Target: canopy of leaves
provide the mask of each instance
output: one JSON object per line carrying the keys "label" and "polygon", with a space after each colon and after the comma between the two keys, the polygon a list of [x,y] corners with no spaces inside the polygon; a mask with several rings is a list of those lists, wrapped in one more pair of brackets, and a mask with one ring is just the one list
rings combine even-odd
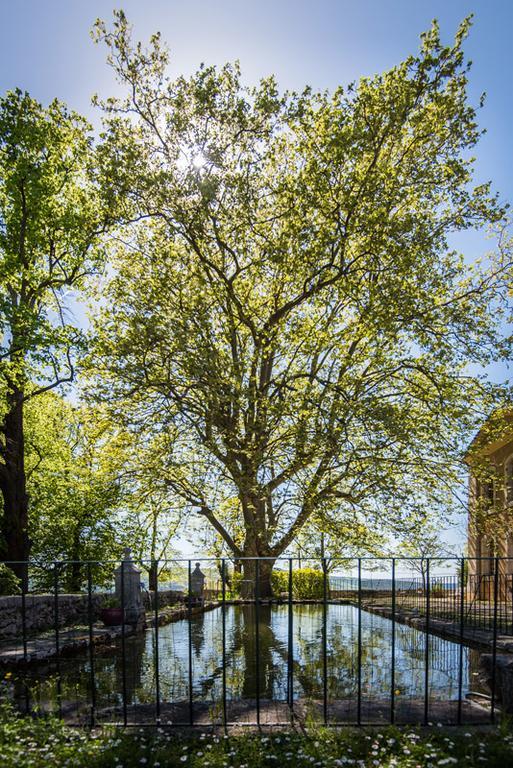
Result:
{"label": "canopy of leaves", "polygon": [[92,250],[105,219],[103,206],[93,183],[93,153],[89,125],[56,100],[46,109],[22,91],[10,91],[0,101],[0,391],[27,387],[26,397],[72,377],[70,346],[79,349],[80,333],[69,322],[63,300],[67,289],[82,287],[85,277],[98,263],[99,254]]}
{"label": "canopy of leaves", "polygon": [[[503,271],[470,264],[447,246],[451,233],[499,221],[504,212],[487,184],[474,186],[471,153],[479,138],[475,111],[467,99],[467,67],[461,47],[469,26],[462,24],[452,47],[442,45],[436,24],[422,36],[421,50],[391,70],[330,93],[280,93],[272,77],[252,89],[242,85],[238,66],[203,67],[189,79],[166,76],[167,55],[155,35],[148,50],[131,44],[127,19],[119,12],[112,32],[99,21],[96,34],[109,45],[112,65],[129,95],[126,100],[109,99],[102,156],[103,182],[110,195],[122,198],[127,225],[106,290],[107,302],[96,327],[95,390],[128,425],[156,433],[168,430],[173,439],[165,470],[170,488],[209,521],[235,554],[281,554],[313,514],[325,511],[367,526],[395,531],[413,527],[418,518],[450,505],[450,490],[458,476],[459,451],[488,406],[483,382],[469,374],[469,363],[485,363],[498,354],[497,314],[504,297]],[[236,499],[235,521],[221,512],[229,499]]]}

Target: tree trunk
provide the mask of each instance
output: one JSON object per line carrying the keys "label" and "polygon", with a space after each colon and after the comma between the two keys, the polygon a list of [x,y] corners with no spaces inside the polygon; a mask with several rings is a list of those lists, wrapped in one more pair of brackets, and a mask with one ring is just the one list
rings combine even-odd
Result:
{"label": "tree trunk", "polygon": [[0,484],[3,500],[3,516],[1,526],[2,540],[1,544],[2,558],[20,579],[26,590],[28,586],[28,570],[27,563],[30,553],[30,542],[28,534],[28,498],[26,490],[23,409],[23,392],[16,388],[8,394],[8,411],[3,420],[2,429],[4,444],[1,448],[3,461],[0,473]]}
{"label": "tree trunk", "polygon": [[72,593],[76,593],[80,592],[83,580],[82,575],[81,548],[81,529],[77,524],[73,536],[71,553],[71,561],[68,565],[67,571],[68,569],[67,589]]}
{"label": "tree trunk", "polygon": [[158,561],[152,558],[150,564],[148,571],[148,587],[149,591],[155,592],[157,588],[158,580]]}
{"label": "tree trunk", "polygon": [[158,572],[157,549],[157,520],[158,514],[152,504],[151,509],[152,519],[150,549],[150,566],[148,570],[148,590],[155,592],[158,586]]}
{"label": "tree trunk", "polygon": [[[275,561],[275,559],[256,559],[243,560],[243,578],[241,586],[241,594],[243,598],[250,599],[254,598],[257,594],[261,598],[268,598],[272,597],[271,575]],[[258,586],[257,583],[257,570],[258,572]]]}
{"label": "tree trunk", "polygon": [[230,574],[229,564],[228,564],[225,559],[224,572],[223,574],[223,563],[222,559],[216,559],[216,564],[222,584],[224,575],[224,581],[227,588],[231,590],[231,586],[232,580]]}
{"label": "tree trunk", "polygon": [[82,568],[80,562],[74,562],[70,564],[70,574],[69,579],[68,588],[71,593],[80,593],[82,585],[83,580],[82,575]]}
{"label": "tree trunk", "polygon": [[259,621],[258,625],[259,645],[258,666],[256,662],[257,653],[256,638],[256,624],[255,607],[251,605],[241,605],[239,609],[240,623],[235,627],[239,637],[235,636],[235,641],[239,641],[243,651],[245,663],[243,673],[241,694],[243,698],[254,699],[257,688],[257,667],[258,669],[258,687],[261,697],[265,698],[272,695],[278,667],[274,661],[273,654],[279,646],[273,631],[271,623],[271,608],[268,604],[261,606],[259,610]]}

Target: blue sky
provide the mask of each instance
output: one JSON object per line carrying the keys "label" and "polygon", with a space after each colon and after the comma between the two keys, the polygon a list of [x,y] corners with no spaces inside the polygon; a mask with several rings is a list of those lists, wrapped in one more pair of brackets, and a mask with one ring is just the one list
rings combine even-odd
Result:
{"label": "blue sky", "polygon": [[111,18],[112,7],[123,7],[135,28],[136,36],[144,38],[159,29],[172,50],[172,67],[178,73],[192,72],[202,61],[219,64],[239,58],[247,80],[254,82],[261,76],[274,72],[283,88],[302,88],[306,83],[318,88],[329,88],[392,66],[417,48],[419,35],[435,16],[440,21],[443,37],[449,42],[462,18],[473,12],[476,20],[466,48],[474,64],[471,76],[471,94],[476,101],[484,90],[489,95],[481,116],[482,125],[489,130],[479,149],[479,172],[483,178],[492,178],[503,195],[513,198],[513,154],[509,148],[513,106],[511,76],[513,69],[513,3],[507,0],[433,0],[206,0],[125,0],[124,4],[109,0],[0,0],[0,90],[19,86],[44,102],[57,96],[79,111],[93,117],[90,101],[92,92],[111,93],[113,86],[111,75],[105,64],[105,51],[91,42],[89,31],[96,17]]}
{"label": "blue sky", "polygon": [[[488,129],[477,150],[477,174],[479,182],[491,179],[504,200],[513,200],[513,154],[512,150],[513,94],[513,2],[506,0],[434,0],[145,0],[126,0],[122,4],[107,0],[0,0],[0,91],[20,86],[45,103],[56,96],[97,123],[98,116],[90,105],[91,94],[109,95],[116,89],[105,61],[105,50],[93,44],[88,33],[96,17],[110,19],[113,7],[122,7],[133,24],[136,37],[145,38],[158,29],[172,51],[172,69],[176,74],[192,72],[201,62],[221,64],[238,58],[248,83],[273,72],[282,88],[300,89],[306,84],[323,90],[387,69],[417,50],[419,36],[435,17],[439,20],[443,38],[449,43],[464,16],[475,13],[474,25],[465,49],[474,63],[470,77],[470,95],[475,104],[484,90],[488,99],[479,114],[481,126]],[[478,234],[460,236],[454,245],[471,257],[493,246]],[[508,375],[504,366],[490,371],[497,381]],[[464,539],[462,525],[449,538],[459,543]]]}

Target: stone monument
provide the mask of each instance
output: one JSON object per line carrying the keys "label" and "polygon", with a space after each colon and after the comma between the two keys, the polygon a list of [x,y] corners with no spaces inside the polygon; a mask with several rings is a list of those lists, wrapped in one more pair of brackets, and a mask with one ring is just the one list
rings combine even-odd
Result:
{"label": "stone monument", "polygon": [[126,624],[132,625],[139,629],[143,629],[145,625],[145,613],[142,596],[141,587],[140,571],[136,568],[131,556],[131,552],[129,548],[125,548],[124,553],[124,557],[120,565],[115,571],[115,593],[121,607],[124,607],[124,619]]}
{"label": "stone monument", "polygon": [[192,572],[190,581],[191,581],[190,588],[191,586],[191,598],[193,602],[198,602],[203,603],[203,595],[204,589],[205,575],[201,572],[200,567],[200,563],[196,561],[195,566],[195,570]]}

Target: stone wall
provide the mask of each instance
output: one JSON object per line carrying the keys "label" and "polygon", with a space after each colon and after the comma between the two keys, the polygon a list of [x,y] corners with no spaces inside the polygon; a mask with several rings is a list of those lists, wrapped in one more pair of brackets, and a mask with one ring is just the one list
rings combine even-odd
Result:
{"label": "stone wall", "polygon": [[[496,654],[496,668],[495,672],[496,680],[496,693],[504,711],[509,714],[513,714],[513,654]],[[487,678],[488,686],[491,690],[493,682],[493,654],[481,654],[479,661],[480,667],[484,672]]]}
{"label": "stone wall", "polygon": [[[47,594],[27,594],[25,598],[25,623],[27,635],[31,635],[55,627],[55,599],[53,595]],[[1,596],[0,601],[0,640],[23,636],[22,596]],[[59,627],[87,623],[88,617],[88,602],[87,595],[73,594],[60,594],[58,600]],[[106,595],[97,593],[92,596],[93,615],[96,617]]]}
{"label": "stone wall", "polygon": [[[50,594],[28,594],[25,598],[25,624],[28,637],[55,628],[55,597]],[[0,596],[0,641],[23,637],[22,596]],[[88,594],[63,594],[58,596],[58,607],[59,627],[69,627],[88,624]],[[183,593],[171,590],[159,592],[159,607],[171,606],[183,599]],[[113,596],[108,593],[92,593],[92,607],[93,621],[99,620],[99,612],[105,600]],[[146,610],[152,610],[154,603],[151,593],[143,592],[143,603]]]}
{"label": "stone wall", "polygon": [[[158,600],[159,608],[162,608],[174,605],[184,600],[184,593],[176,590],[159,590],[158,595]],[[155,604],[153,591],[148,591],[144,590],[142,594],[143,598],[143,604],[146,611],[154,610]]]}

